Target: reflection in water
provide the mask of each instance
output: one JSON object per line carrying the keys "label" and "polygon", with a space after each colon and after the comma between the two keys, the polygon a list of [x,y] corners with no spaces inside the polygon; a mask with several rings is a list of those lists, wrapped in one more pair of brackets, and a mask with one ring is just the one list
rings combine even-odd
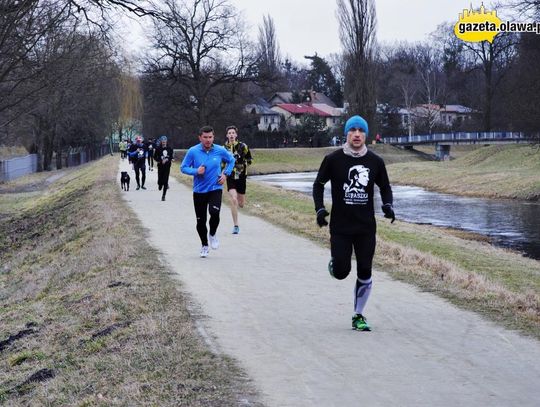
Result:
{"label": "reflection in water", "polygon": [[[397,218],[409,222],[456,228],[489,236],[496,245],[507,247],[524,252],[529,257],[540,259],[540,203],[535,202],[487,199],[463,197],[427,191],[419,187],[401,186],[393,185],[395,211]],[[253,180],[265,182],[285,188],[311,194],[312,186],[316,173],[302,173],[277,174],[249,177]],[[325,187],[325,202],[331,202],[330,189],[330,182]],[[379,196],[376,192],[376,210],[381,214]]]}

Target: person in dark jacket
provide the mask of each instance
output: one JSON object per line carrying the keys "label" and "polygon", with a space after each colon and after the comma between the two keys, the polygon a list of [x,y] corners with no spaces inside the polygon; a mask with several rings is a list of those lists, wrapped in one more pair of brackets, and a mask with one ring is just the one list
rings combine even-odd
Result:
{"label": "person in dark jacket", "polygon": [[[137,190],[142,189],[146,189],[145,185],[146,175],[146,162],[148,151],[143,143],[141,136],[137,136],[135,142],[130,146],[128,154],[133,164],[137,186]],[[140,180],[140,172],[143,178]]]}
{"label": "person in dark jacket", "polygon": [[347,139],[343,147],[327,155],[322,162],[313,186],[313,197],[315,206],[317,223],[321,227],[328,225],[326,218],[329,214],[324,205],[324,184],[331,181],[332,206],[330,218],[330,227],[331,259],[328,266],[330,274],[335,278],[341,280],[346,278],[351,270],[351,260],[353,247],[356,255],[357,271],[354,294],[354,314],[352,318],[352,329],[363,331],[371,330],[364,317],[363,312],[372,288],[372,262],[375,251],[376,224],[373,201],[375,184],[379,187],[385,218],[395,220],[392,191],[384,162],[381,157],[368,150],[365,143],[368,132],[368,124],[361,116],[352,116],[345,124],[344,133]]}
{"label": "person in dark jacket", "polygon": [[148,153],[147,158],[149,171],[153,171],[154,157],[154,152],[156,145],[153,139],[151,138],[144,142],[144,144],[146,149]]}
{"label": "person in dark jacket", "polygon": [[159,190],[163,190],[162,197],[162,201],[165,201],[166,193],[169,188],[168,183],[171,165],[173,158],[174,153],[172,148],[168,145],[168,141],[166,136],[161,136],[158,141],[154,154],[154,158],[157,164],[158,174],[158,186]]}

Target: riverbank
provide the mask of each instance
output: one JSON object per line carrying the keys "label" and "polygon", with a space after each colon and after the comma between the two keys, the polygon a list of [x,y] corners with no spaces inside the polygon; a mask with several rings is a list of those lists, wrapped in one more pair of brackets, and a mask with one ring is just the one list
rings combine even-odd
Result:
{"label": "riverbank", "polygon": [[159,253],[147,244],[143,227],[122,198],[117,176],[119,155],[74,168],[51,173],[34,174],[0,185],[0,354],[0,403],[12,406],[41,405],[89,405],[232,406],[253,393],[244,374],[231,359],[214,353],[200,335],[188,310],[191,300],[182,293],[178,282],[169,275],[170,270],[161,260]]}
{"label": "riverbank", "polygon": [[493,145],[476,149],[452,161],[436,162],[418,162],[396,163],[388,166],[389,175],[392,182],[396,184],[419,186],[433,191],[449,193],[463,196],[536,200],[540,199],[540,151],[536,148],[526,145]]}
{"label": "riverbank", "polygon": [[[291,148],[269,149],[252,149],[254,159],[253,165],[249,168],[249,174],[256,175],[278,173],[317,171],[324,156],[341,147],[327,147],[325,148]],[[386,164],[413,162],[422,162],[427,160],[425,154],[414,151],[406,150],[387,145],[379,144],[377,145],[370,145],[369,148],[384,157]]]}
{"label": "riverbank", "polygon": [[[498,145],[481,147],[471,146],[469,153],[462,145],[459,149],[458,159],[442,162],[427,160],[424,152],[405,150],[387,145],[378,144],[367,146],[385,159],[392,184],[419,186],[429,190],[465,196],[535,200],[540,199],[540,151],[528,145]],[[313,149],[307,148],[289,148],[287,149],[266,149],[254,150],[254,163],[250,170],[252,175],[288,172],[317,171],[324,156],[336,148]]]}

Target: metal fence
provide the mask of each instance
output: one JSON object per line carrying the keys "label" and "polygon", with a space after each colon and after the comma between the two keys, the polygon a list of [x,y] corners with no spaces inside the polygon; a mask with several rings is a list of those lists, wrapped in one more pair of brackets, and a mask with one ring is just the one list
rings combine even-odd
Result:
{"label": "metal fence", "polygon": [[[54,168],[55,163],[57,168],[71,167],[80,165],[99,158],[110,153],[110,145],[106,144],[100,146],[73,148],[68,150],[60,151],[59,156],[53,157],[52,162]],[[6,160],[0,160],[0,182],[6,182],[31,173],[37,172],[38,168],[38,160],[39,158],[37,154],[31,154],[26,156],[13,158]]]}
{"label": "metal fence", "polygon": [[25,156],[4,160],[0,160],[0,182],[6,182],[37,171],[38,158],[37,154],[30,154]]}

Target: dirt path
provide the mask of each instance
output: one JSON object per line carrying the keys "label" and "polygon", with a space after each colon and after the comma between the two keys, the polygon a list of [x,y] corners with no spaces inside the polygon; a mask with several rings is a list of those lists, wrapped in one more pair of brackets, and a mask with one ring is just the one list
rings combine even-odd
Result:
{"label": "dirt path", "polygon": [[[232,223],[229,208],[223,207],[218,235],[222,245],[205,259],[199,257],[200,242],[196,233],[191,190],[171,179],[167,202],[161,202],[156,183],[156,171],[148,173],[147,191],[137,191],[132,170],[131,190],[123,195],[149,232],[148,242],[159,250],[193,300],[193,310],[201,331],[215,351],[226,353],[239,361],[261,392],[263,402],[269,406],[441,406],[537,406],[540,399],[540,344],[536,341],[502,329],[473,313],[460,310],[442,299],[391,279],[383,272],[375,270],[373,292],[365,313],[374,330],[368,333],[354,332],[351,328],[353,277],[341,282],[330,278],[326,270],[328,251],[305,239],[294,236],[255,217],[240,215],[241,234],[231,235]],[[179,171],[177,162],[171,171]],[[126,169],[128,163],[121,163],[120,167]]]}

